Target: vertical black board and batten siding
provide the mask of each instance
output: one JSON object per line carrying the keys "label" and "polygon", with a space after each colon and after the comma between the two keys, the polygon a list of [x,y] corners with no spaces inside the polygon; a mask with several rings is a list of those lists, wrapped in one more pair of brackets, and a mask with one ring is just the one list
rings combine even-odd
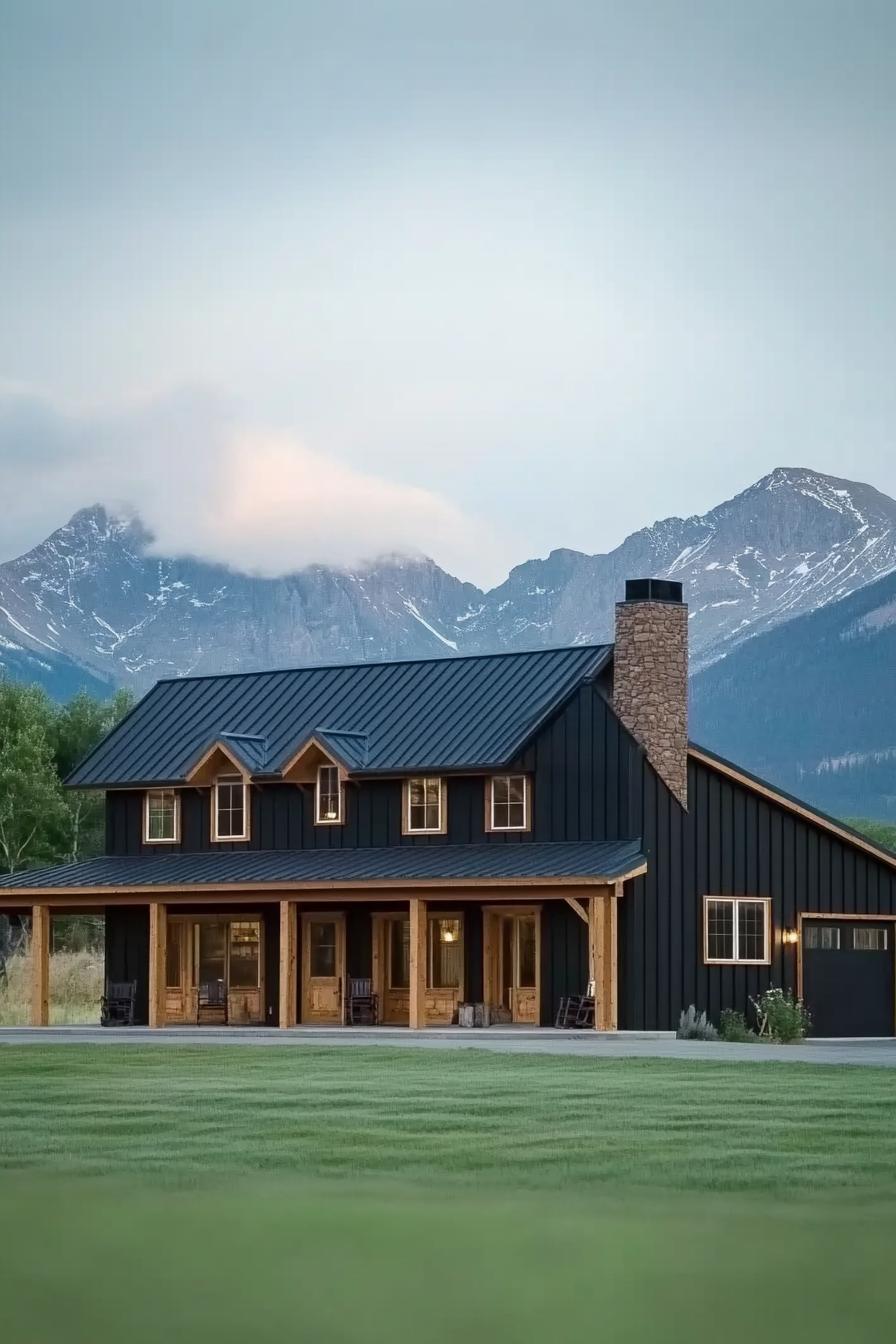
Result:
{"label": "vertical black board and batten siding", "polygon": [[530,832],[492,833],[485,831],[484,776],[477,775],[448,776],[448,826],[446,835],[403,836],[401,820],[402,791],[400,779],[370,779],[347,783],[345,790],[346,822],[339,826],[314,825],[314,790],[310,787],[271,783],[251,787],[252,826],[248,842],[212,842],[210,789],[181,789],[181,840],[179,845],[144,845],[141,791],[114,790],[107,792],[107,853],[134,854],[239,849],[259,850],[381,846],[402,844],[525,843],[529,841],[593,840],[634,838],[641,832],[631,819],[640,767],[640,751],[616,721],[604,699],[587,684],[539,731],[508,769],[526,771],[533,780],[533,823]]}
{"label": "vertical black board and batten siding", "polygon": [[[628,884],[620,909],[620,1025],[632,1029],[674,1029],[681,1009],[692,1002],[716,1020],[725,1006],[747,1011],[749,1000],[769,985],[797,988],[797,948],[782,943],[782,930],[796,928],[800,913],[896,914],[896,871],[891,865],[770,798],[692,758],[689,767],[689,812],[683,812],[647,762],[643,762],[643,846],[648,859],[648,874]],[[703,956],[703,904],[706,895],[767,897],[771,899],[771,964],[767,966],[706,966]]]}

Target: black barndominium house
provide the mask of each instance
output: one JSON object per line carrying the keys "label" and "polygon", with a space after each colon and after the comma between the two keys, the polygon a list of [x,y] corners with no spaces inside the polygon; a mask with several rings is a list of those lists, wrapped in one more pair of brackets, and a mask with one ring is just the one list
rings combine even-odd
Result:
{"label": "black barndominium house", "polygon": [[357,1022],[419,1028],[449,1024],[478,1004],[485,1021],[551,1026],[562,998],[589,997],[597,1030],[674,1029],[683,1006],[741,1009],[768,984],[792,988],[805,997],[816,1035],[893,1035],[896,856],[687,739],[687,610],[676,582],[638,579],[617,606],[616,645],[172,679],[159,682],[69,777],[70,786],[106,792],[106,854],[83,863],[11,875],[0,884],[0,911],[32,921],[32,1018],[37,1026],[48,1023],[48,955],[53,914],[97,911],[105,916],[107,983],[131,988],[128,1019],[155,1027],[204,1021],[289,1027]]}

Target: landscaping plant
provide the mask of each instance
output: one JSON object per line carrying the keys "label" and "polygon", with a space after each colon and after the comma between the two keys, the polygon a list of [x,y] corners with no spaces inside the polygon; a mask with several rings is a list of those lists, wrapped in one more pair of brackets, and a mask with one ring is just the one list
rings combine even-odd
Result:
{"label": "landscaping plant", "polygon": [[678,1039],[693,1040],[714,1041],[718,1039],[718,1033],[716,1029],[708,1019],[705,1011],[698,1014],[695,1005],[690,1005],[688,1009],[682,1011],[676,1035]]}
{"label": "landscaping plant", "polygon": [[792,991],[770,986],[758,998],[749,1000],[755,1011],[760,1036],[768,1036],[774,1041],[781,1043],[790,1043],[804,1039],[808,1033],[811,1023],[810,1016],[801,999],[796,998]]}
{"label": "landscaping plant", "polygon": [[724,1009],[721,1014],[719,1028],[719,1035],[720,1039],[727,1042],[742,1043],[756,1040],[756,1034],[747,1024],[745,1014],[733,1009]]}

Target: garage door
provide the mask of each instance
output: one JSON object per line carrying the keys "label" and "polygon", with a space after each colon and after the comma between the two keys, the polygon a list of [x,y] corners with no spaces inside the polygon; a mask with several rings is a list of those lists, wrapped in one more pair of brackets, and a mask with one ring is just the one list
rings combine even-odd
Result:
{"label": "garage door", "polygon": [[803,921],[803,997],[812,1019],[812,1036],[886,1036],[894,1034],[894,926],[887,922],[812,919]]}

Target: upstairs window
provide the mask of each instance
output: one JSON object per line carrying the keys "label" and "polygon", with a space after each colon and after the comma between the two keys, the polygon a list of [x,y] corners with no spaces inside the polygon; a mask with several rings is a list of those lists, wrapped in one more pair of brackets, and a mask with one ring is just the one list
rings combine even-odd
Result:
{"label": "upstairs window", "polygon": [[174,789],[149,790],[144,797],[144,842],[149,844],[162,843],[178,843],[180,836],[180,798]]}
{"label": "upstairs window", "polygon": [[704,909],[704,960],[708,963],[768,964],[770,960],[770,901],[766,898],[728,898],[706,897]]}
{"label": "upstairs window", "polygon": [[315,822],[319,825],[337,825],[343,822],[343,791],[338,767],[330,765],[321,765],[317,772],[315,795]]}
{"label": "upstairs window", "polygon": [[444,833],[446,828],[446,813],[445,782],[441,777],[414,777],[406,781],[404,788],[403,813],[403,832],[409,834]]}
{"label": "upstairs window", "polygon": [[222,775],[217,778],[213,790],[213,840],[220,841],[245,840],[249,838],[248,826],[249,820],[247,801],[247,784],[241,775]]}
{"label": "upstairs window", "polygon": [[522,774],[494,776],[486,782],[486,831],[526,831],[530,829],[530,779]]}

